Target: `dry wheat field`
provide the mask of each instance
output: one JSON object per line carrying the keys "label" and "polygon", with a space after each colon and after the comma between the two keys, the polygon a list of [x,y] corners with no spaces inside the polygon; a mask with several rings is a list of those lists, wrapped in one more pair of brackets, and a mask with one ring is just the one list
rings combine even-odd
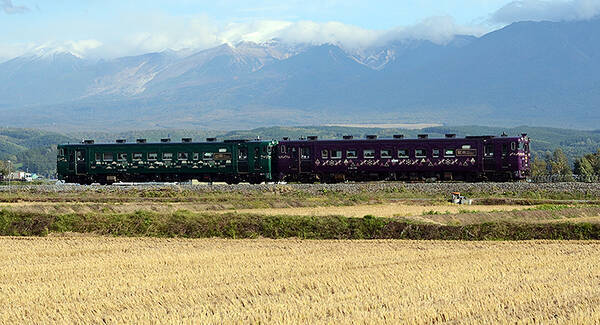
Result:
{"label": "dry wheat field", "polygon": [[39,238],[1,237],[0,245],[0,323],[299,323],[556,323],[600,323],[600,241],[460,242],[432,241],[352,241],[192,239],[126,238],[68,235]]}

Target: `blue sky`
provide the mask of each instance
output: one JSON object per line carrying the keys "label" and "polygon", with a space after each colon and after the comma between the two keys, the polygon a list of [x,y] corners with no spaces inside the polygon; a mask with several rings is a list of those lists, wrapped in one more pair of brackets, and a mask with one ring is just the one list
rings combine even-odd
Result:
{"label": "blue sky", "polygon": [[0,59],[5,59],[47,47],[62,47],[85,56],[99,56],[106,57],[135,54],[172,48],[206,48],[225,42],[233,43],[242,40],[261,41],[274,37],[301,42],[336,42],[348,47],[361,47],[384,39],[409,37],[430,39],[437,42],[443,42],[456,33],[479,35],[514,21],[526,19],[539,20],[586,19],[600,12],[600,0],[529,0],[517,1],[495,0],[400,0],[393,1],[333,0],[276,1],[268,0],[247,1],[219,0],[208,1],[174,0],[169,1],[137,0],[78,0],[0,0],[0,27],[4,32],[0,34]]}

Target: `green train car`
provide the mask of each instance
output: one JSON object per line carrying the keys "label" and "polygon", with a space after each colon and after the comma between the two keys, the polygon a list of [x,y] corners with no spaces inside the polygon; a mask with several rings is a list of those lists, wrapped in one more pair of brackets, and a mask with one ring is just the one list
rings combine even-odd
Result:
{"label": "green train car", "polygon": [[93,183],[110,184],[117,182],[155,182],[187,181],[195,179],[201,181],[223,181],[233,185],[242,181],[254,183],[272,180],[275,174],[272,170],[272,152],[278,141],[242,140],[226,140],[218,143],[214,138],[208,138],[206,142],[192,142],[189,137],[177,143],[164,139],[157,143],[148,143],[143,139],[139,139],[134,143],[126,143],[124,139],[113,143],[95,144],[93,140],[86,140],[78,144],[64,144],[58,146],[57,165],[58,178],[68,183],[89,184]]}

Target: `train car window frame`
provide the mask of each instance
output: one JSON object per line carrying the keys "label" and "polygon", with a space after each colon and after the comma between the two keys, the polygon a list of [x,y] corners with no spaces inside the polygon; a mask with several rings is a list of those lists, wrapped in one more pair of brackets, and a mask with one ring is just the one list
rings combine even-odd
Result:
{"label": "train car window frame", "polygon": [[346,151],[346,158],[349,159],[354,159],[358,158],[358,155],[356,150],[352,149]]}
{"label": "train car window frame", "polygon": [[409,158],[409,153],[407,149],[399,149],[397,150],[398,156],[398,158],[405,159]]}
{"label": "train car window frame", "polygon": [[452,148],[446,148],[444,151],[444,157],[455,157],[456,155],[456,150]]}
{"label": "train car window frame", "polygon": [[95,161],[98,162],[102,161],[102,156],[100,152],[96,152],[95,155]]}
{"label": "train car window frame", "polygon": [[119,152],[121,153],[117,153],[117,161],[127,161],[128,155],[126,152]]}
{"label": "train car window frame", "polygon": [[342,159],[342,150],[334,149],[335,150],[331,150],[331,159]]}
{"label": "train car window frame", "polygon": [[380,152],[380,158],[392,158],[392,150],[390,149],[381,149]]}
{"label": "train car window frame", "polygon": [[494,157],[494,149],[495,149],[493,144],[485,144],[484,147],[484,157]]}
{"label": "train car window frame", "polygon": [[82,151],[78,150],[76,150],[76,161],[78,161],[76,162],[85,161],[85,157],[83,156]]}
{"label": "train car window frame", "polygon": [[436,148],[432,149],[432,157],[435,158],[439,158],[440,156],[440,150],[439,148]]}
{"label": "train car window frame", "polygon": [[280,153],[285,154],[286,152],[286,147],[285,145],[281,145],[280,148]]}
{"label": "train car window frame", "polygon": [[508,153],[508,144],[506,143],[502,143],[502,156],[506,156]]}
{"label": "train car window frame", "polygon": [[375,157],[375,150],[373,149],[364,149],[363,152],[363,159],[374,159]]}
{"label": "train car window frame", "polygon": [[195,161],[199,160],[200,154],[199,152],[194,152],[193,155],[193,160]]}
{"label": "train car window frame", "polygon": [[141,152],[134,152],[132,155],[132,160],[135,161],[139,161],[143,160],[143,153]]}
{"label": "train car window frame", "polygon": [[185,152],[178,152],[177,155],[178,160],[181,161],[187,161],[189,157],[189,153]]}
{"label": "train car window frame", "polygon": [[329,153],[327,149],[322,149],[321,152],[321,158],[323,159],[327,159],[329,157]]}
{"label": "train car window frame", "polygon": [[173,153],[171,152],[163,152],[162,155],[162,160],[165,161],[171,161],[173,158]]}
{"label": "train car window frame", "polygon": [[112,162],[114,158],[114,156],[112,152],[104,152],[102,156],[102,159],[103,161]]}
{"label": "train car window frame", "polygon": [[415,158],[425,158],[427,157],[425,149],[424,149],[419,148],[415,149]]}
{"label": "train car window frame", "polygon": [[62,149],[59,149],[58,155],[62,157],[63,157],[65,153],[64,148],[60,148]]}
{"label": "train car window frame", "polygon": [[211,160],[213,159],[213,155],[215,155],[211,152],[205,152],[203,155],[203,159],[206,160]]}
{"label": "train car window frame", "polygon": [[301,155],[300,155],[302,160],[310,160],[311,158],[311,152],[310,147],[302,147],[301,150]]}
{"label": "train car window frame", "polygon": [[146,155],[148,155],[147,160],[150,161],[156,161],[158,158],[158,153],[154,152],[151,152]]}
{"label": "train car window frame", "polygon": [[516,150],[516,142],[511,142],[511,150],[514,151]]}
{"label": "train car window frame", "polygon": [[472,148],[470,144],[465,144],[461,146],[461,149],[470,149]]}
{"label": "train car window frame", "polygon": [[242,160],[243,161],[248,160],[248,152],[247,148],[240,148],[238,151],[238,160]]}

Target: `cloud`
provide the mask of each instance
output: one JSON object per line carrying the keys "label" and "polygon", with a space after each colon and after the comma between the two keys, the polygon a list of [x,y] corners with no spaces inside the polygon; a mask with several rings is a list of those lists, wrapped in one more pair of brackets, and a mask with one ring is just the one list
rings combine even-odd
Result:
{"label": "cloud", "polygon": [[491,21],[495,23],[501,23],[506,24],[518,21],[530,20],[537,21],[547,20],[554,21],[585,20],[600,14],[600,0],[582,0],[560,1],[525,0],[511,2],[501,8],[491,15]]}
{"label": "cloud", "polygon": [[0,7],[1,5],[3,11],[7,14],[15,14],[24,13],[29,11],[29,8],[25,6],[14,6],[12,2],[12,0],[0,0]]}
{"label": "cloud", "polygon": [[382,38],[381,42],[396,40],[410,39],[427,40],[439,44],[444,44],[452,40],[457,35],[470,35],[479,36],[489,31],[488,27],[480,26],[465,26],[457,24],[453,18],[449,16],[438,16],[425,19],[415,25],[404,27],[398,27],[386,33]]}
{"label": "cloud", "polygon": [[[109,26],[105,29],[105,38],[100,40],[93,39],[58,41],[48,41],[36,47],[17,47],[6,53],[16,53],[19,49],[28,52],[45,53],[54,47],[58,51],[67,51],[79,56],[93,58],[110,58],[154,52],[159,52],[167,49],[180,50],[203,50],[226,43],[233,45],[243,41],[249,41],[259,43],[275,39],[290,44],[307,44],[318,45],[327,43],[335,44],[352,52],[374,46],[379,46],[393,40],[414,39],[423,39],[438,43],[449,42],[456,34],[479,35],[488,30],[479,26],[471,27],[459,25],[450,17],[431,17],[411,26],[398,27],[390,30],[374,30],[333,21],[328,22],[300,21],[294,22],[279,20],[261,20],[223,24],[214,21],[208,17],[200,15],[181,18],[165,15],[139,15],[122,18],[130,28],[126,33],[117,24],[113,27]],[[152,21],[151,25],[146,23]]]}

